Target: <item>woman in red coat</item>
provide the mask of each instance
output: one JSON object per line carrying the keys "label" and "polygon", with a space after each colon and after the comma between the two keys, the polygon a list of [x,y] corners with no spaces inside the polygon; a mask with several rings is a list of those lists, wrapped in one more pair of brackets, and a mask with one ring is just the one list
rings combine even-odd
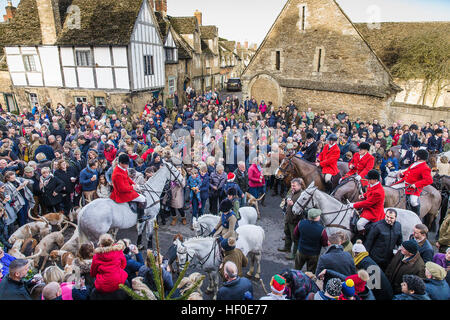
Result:
{"label": "woman in red coat", "polygon": [[379,172],[375,170],[370,170],[367,177],[369,184],[368,189],[366,193],[360,197],[362,201],[352,204],[352,207],[356,209],[363,209],[363,210],[357,223],[357,228],[359,232],[363,234],[365,230],[365,226],[370,222],[376,222],[383,219],[385,215],[384,210],[385,193],[383,187],[379,181],[380,180],[380,176]]}
{"label": "woman in red coat", "polygon": [[124,284],[127,279],[128,275],[124,270],[127,264],[126,259],[123,253],[124,247],[121,243],[114,244],[114,240],[110,234],[103,234],[99,240],[100,247],[96,248],[92,261],[90,272],[91,277],[95,278],[95,289],[100,293],[111,293],[119,290],[119,284]]}
{"label": "woman in red coat", "polygon": [[338,138],[335,134],[331,134],[328,138],[328,143],[324,146],[323,150],[319,155],[318,159],[316,163],[317,166],[322,168],[322,173],[324,176],[327,189],[328,192],[331,192],[332,188],[332,177],[338,174],[339,172],[337,165],[340,155],[340,150],[336,142],[337,142]]}
{"label": "woman in red coat", "polygon": [[248,178],[249,190],[248,188],[249,193],[253,195],[254,197],[258,199],[265,191],[264,189],[265,185],[265,180],[261,165],[261,160],[257,157],[253,160],[253,164],[250,167],[248,171]]}

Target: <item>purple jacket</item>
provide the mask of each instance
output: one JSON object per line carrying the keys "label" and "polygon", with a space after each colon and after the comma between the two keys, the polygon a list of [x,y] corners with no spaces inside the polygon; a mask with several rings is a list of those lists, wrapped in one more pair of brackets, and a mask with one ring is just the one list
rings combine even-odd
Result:
{"label": "purple jacket", "polygon": [[445,258],[445,254],[441,253],[436,253],[438,254],[435,254],[432,261],[437,264],[444,268],[444,270],[447,266],[447,263]]}

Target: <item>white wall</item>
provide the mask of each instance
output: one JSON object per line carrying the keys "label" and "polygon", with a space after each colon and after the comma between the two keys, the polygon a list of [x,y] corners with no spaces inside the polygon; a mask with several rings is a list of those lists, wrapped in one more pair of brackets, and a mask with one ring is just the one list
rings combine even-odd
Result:
{"label": "white wall", "polygon": [[38,48],[40,59],[42,63],[43,76],[44,84],[45,86],[56,87],[62,87],[63,85],[59,55],[57,47],[41,47]]}

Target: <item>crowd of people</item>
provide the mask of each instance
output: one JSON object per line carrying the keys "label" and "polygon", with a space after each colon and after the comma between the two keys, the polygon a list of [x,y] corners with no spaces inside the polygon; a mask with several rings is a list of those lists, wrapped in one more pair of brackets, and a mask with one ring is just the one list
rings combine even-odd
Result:
{"label": "crowd of people", "polygon": [[[187,104],[181,105],[178,98],[167,102],[156,99],[133,111],[125,103],[119,108],[80,102],[66,105],[49,103],[22,109],[20,115],[0,112],[0,130],[3,134],[0,147],[0,235],[2,274],[0,298],[30,296],[23,282],[29,267],[25,260],[11,258],[7,253],[12,246],[7,240],[15,230],[29,222],[28,211],[35,218],[50,212],[63,212],[66,216],[76,207],[99,198],[111,198],[117,202],[140,201],[139,189],[160,167],[164,161],[173,161],[183,177],[182,182],[173,182],[167,196],[162,199],[160,217],[163,225],[170,216],[170,225],[192,225],[194,219],[206,213],[221,215],[221,231],[214,229],[210,236],[218,236],[226,259],[221,267],[225,286],[219,290],[218,299],[252,299],[252,283],[241,276],[247,260],[235,247],[235,227],[239,218],[239,208],[246,205],[248,195],[261,199],[262,207],[269,190],[284,197],[290,188],[285,210],[285,247],[279,250],[293,253],[287,258],[295,261],[295,269],[286,270],[274,276],[270,282],[271,293],[264,299],[311,299],[315,300],[388,298],[403,299],[449,299],[448,274],[450,255],[449,220],[447,216],[441,226],[440,237],[436,244],[441,253],[435,255],[427,237],[428,229],[423,224],[417,225],[410,241],[402,241],[394,209],[374,220],[363,216],[357,226],[360,232],[368,222],[374,222],[363,241],[354,244],[342,234],[327,235],[320,222],[321,210],[310,209],[302,221],[292,213],[292,207],[302,188],[301,180],[295,179],[288,185],[275,177],[272,168],[266,166],[267,160],[275,154],[278,160],[296,154],[321,167],[328,190],[336,169],[330,160],[348,162],[352,173],[368,181],[364,187],[371,188],[386,178],[389,173],[410,168],[415,162],[428,160],[428,155],[450,151],[449,133],[444,120],[420,128],[417,124],[394,123],[390,125],[353,119],[343,111],[336,114],[326,114],[325,110],[314,112],[309,108],[303,112],[292,100],[288,105],[277,108],[271,103],[259,103],[253,98],[240,101],[235,95],[224,98],[215,90],[201,95],[187,94]],[[151,270],[134,247],[106,236],[100,239],[98,248],[81,248],[78,259],[92,261],[86,275],[91,278],[91,284],[81,283],[70,292],[74,299],[98,298],[97,293],[117,292],[119,284],[129,283],[136,273],[151,279]],[[43,299],[64,299],[66,287],[62,276],[48,277],[42,292]],[[381,274],[381,289],[369,290],[368,266],[378,266]],[[123,169],[133,195],[123,200],[118,176]],[[358,164],[367,152],[374,158],[372,168],[362,174]],[[442,175],[449,175],[448,158],[443,157],[433,167]],[[402,156],[398,160],[390,148],[401,145]],[[98,264],[108,265],[112,270],[98,269]],[[427,150],[426,158],[417,150]],[[323,280],[323,290],[315,283]],[[137,207],[138,215],[142,218],[142,208]],[[354,208],[368,209],[355,203]],[[306,263],[307,273],[300,271]],[[168,288],[172,280],[167,276]]]}

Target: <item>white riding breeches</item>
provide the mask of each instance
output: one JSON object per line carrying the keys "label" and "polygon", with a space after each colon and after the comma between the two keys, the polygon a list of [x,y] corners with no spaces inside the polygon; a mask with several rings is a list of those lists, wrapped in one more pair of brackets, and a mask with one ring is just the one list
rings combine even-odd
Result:
{"label": "white riding breeches", "polygon": [[326,183],[330,182],[331,181],[333,176],[330,174],[325,174],[324,178]]}
{"label": "white riding breeches", "polygon": [[360,218],[357,223],[357,230],[360,231],[364,230],[366,225],[370,222],[370,221],[364,218]]}
{"label": "white riding breeches", "polygon": [[419,197],[414,195],[410,195],[410,203],[413,207],[417,207],[420,203],[419,201]]}
{"label": "white riding breeches", "polygon": [[139,195],[139,196],[131,201],[135,202],[139,202],[142,203],[146,202],[146,198],[142,195]]}

